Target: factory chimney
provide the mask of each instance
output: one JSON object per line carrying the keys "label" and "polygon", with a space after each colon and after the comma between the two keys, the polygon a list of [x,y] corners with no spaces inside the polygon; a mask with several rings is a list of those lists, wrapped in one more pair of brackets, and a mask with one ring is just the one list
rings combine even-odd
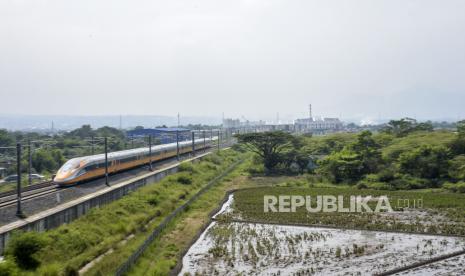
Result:
{"label": "factory chimney", "polygon": [[309,120],[312,121],[313,121],[312,116],[312,106],[313,105],[309,104]]}

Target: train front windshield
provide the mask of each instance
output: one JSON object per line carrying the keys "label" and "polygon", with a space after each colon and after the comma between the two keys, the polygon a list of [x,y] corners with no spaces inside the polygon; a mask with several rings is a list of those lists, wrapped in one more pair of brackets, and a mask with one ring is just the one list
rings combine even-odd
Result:
{"label": "train front windshield", "polygon": [[72,159],[68,161],[60,168],[59,173],[67,173],[78,168],[79,168],[80,162],[80,160],[76,159]]}

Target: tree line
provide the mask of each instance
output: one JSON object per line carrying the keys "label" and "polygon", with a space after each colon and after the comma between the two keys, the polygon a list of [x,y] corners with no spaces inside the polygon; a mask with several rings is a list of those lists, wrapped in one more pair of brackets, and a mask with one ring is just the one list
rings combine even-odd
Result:
{"label": "tree line", "polygon": [[[0,128],[0,147],[14,147],[18,141],[27,146],[29,140],[33,148],[31,156],[33,172],[44,174],[55,173],[67,160],[75,157],[89,155],[93,152],[96,154],[104,152],[103,137],[109,137],[108,142],[108,147],[109,151],[115,151],[138,145],[133,144],[127,139],[124,131],[111,127],[106,126],[96,129],[92,129],[90,125],[85,125],[69,132],[52,135],[41,134],[32,132],[22,132],[18,131],[10,132]],[[16,174],[16,152],[13,148],[9,150],[3,149],[1,155],[3,160],[3,166],[7,166],[7,174]],[[26,174],[28,167],[28,162],[27,147],[24,147],[21,160],[22,166],[22,172]],[[94,141],[92,143],[92,137],[94,137]]]}
{"label": "tree line", "polygon": [[314,180],[356,185],[360,188],[393,189],[409,189],[442,187],[457,191],[465,191],[465,121],[460,121],[455,124],[456,130],[435,130],[431,123],[419,123],[415,120],[408,118],[398,120],[392,120],[377,132],[363,131],[355,134],[349,133],[334,134],[321,137],[305,137],[283,132],[250,133],[238,135],[238,140],[243,146],[256,153],[257,166],[251,169],[256,173],[271,174],[308,173]]}

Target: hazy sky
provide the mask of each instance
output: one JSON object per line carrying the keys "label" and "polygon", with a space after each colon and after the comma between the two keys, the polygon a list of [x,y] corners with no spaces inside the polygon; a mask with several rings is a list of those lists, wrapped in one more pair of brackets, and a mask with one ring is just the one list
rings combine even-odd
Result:
{"label": "hazy sky", "polygon": [[275,118],[278,111],[283,119],[307,115],[308,103],[313,103],[314,114],[329,116],[370,119],[409,116],[420,118],[465,117],[465,1],[391,0],[342,1],[320,0],[164,0],[121,1],[115,0],[0,0],[0,114],[67,114],[71,115],[138,114],[175,115],[178,111],[186,115],[220,116],[223,111],[226,117]]}

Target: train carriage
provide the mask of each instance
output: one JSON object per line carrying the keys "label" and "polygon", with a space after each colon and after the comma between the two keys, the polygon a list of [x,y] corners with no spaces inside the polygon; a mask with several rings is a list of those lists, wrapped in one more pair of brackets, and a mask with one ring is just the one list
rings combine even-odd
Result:
{"label": "train carriage", "polygon": [[[108,173],[114,173],[144,165],[169,158],[177,155],[177,143],[171,143],[162,145],[152,146],[151,156],[149,147],[113,152],[107,154],[108,164]],[[53,181],[58,184],[63,186],[70,185],[96,178],[101,177],[105,175],[105,154],[99,154],[97,155],[87,156],[70,159],[59,169]],[[200,139],[195,139],[195,150],[207,148],[211,146],[211,142],[217,140],[217,136],[212,138]],[[179,153],[182,154],[192,152],[192,141],[179,142]]]}

